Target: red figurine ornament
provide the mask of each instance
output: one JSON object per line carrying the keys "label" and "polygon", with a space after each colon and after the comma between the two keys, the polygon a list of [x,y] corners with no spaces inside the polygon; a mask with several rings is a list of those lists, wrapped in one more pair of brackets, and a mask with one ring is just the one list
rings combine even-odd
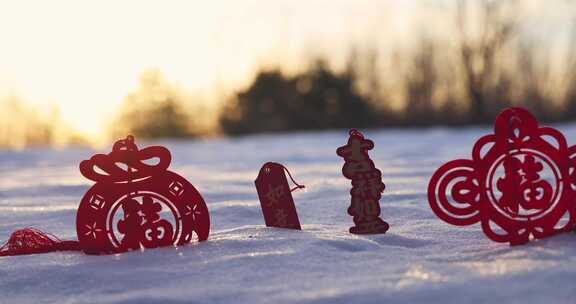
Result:
{"label": "red figurine ornament", "polygon": [[[76,222],[78,241],[63,241],[54,236],[32,228],[26,228],[14,232],[6,244],[0,247],[0,256],[28,254],[68,250],[81,250],[89,254],[110,254],[155,247],[186,244],[193,240],[195,234],[199,242],[208,239],[210,224],[207,206],[198,191],[185,179],[177,174],[167,170],[171,160],[170,152],[166,148],[159,146],[152,146],[139,150],[131,135],[125,139],[116,141],[110,154],[96,154],[89,160],[81,161],[80,172],[87,178],[96,182],[85,194],[78,209]],[[158,161],[154,164],[149,163],[154,160]]]}
{"label": "red figurine ornament", "polygon": [[[273,227],[294,229],[301,230],[301,227],[291,192],[295,190],[304,188],[304,186],[295,182],[290,173],[284,166],[278,163],[269,162],[263,165],[255,182],[265,222],[267,227]],[[296,186],[290,189],[284,171],[286,171],[292,181]]]}
{"label": "red figurine ornament", "polygon": [[337,155],[343,157],[345,161],[342,172],[345,177],[352,180],[351,204],[347,211],[353,218],[355,226],[350,228],[350,233],[357,234],[375,234],[386,233],[390,226],[379,217],[380,213],[380,208],[379,201],[386,186],[382,183],[381,176],[381,171],[377,169],[368,154],[369,150],[373,149],[374,144],[371,140],[365,139],[363,135],[358,131],[352,128],[349,132],[348,144],[337,149]]}
{"label": "red figurine ornament", "polygon": [[564,136],[555,129],[547,127],[539,127],[535,118],[523,108],[508,108],[497,117],[494,126],[494,134],[486,135],[478,140],[472,149],[472,159],[460,159],[449,162],[440,167],[431,178],[428,189],[428,198],[431,207],[438,217],[450,224],[462,226],[480,222],[484,233],[491,239],[498,242],[508,242],[512,245],[524,244],[533,238],[542,238],[572,229],[576,221],[576,146],[568,147]]}

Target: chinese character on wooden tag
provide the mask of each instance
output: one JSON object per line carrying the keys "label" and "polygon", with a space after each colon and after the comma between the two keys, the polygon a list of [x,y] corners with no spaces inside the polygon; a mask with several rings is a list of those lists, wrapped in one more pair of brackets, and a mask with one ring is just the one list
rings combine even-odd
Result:
{"label": "chinese character on wooden tag", "polygon": [[[304,186],[296,183],[288,171],[283,165],[278,163],[269,162],[263,165],[255,182],[266,226],[271,227],[285,228],[301,230],[300,224],[294,202],[291,192],[295,190],[304,188]],[[293,182],[296,186],[290,189],[284,170],[286,171]]]}

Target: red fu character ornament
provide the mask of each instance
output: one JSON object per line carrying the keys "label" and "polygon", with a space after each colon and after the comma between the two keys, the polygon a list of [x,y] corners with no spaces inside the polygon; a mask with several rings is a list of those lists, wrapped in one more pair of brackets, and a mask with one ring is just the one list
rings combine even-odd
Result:
{"label": "red fu character ornament", "polygon": [[373,149],[374,144],[371,140],[365,139],[363,135],[358,131],[352,128],[349,132],[348,144],[337,149],[337,155],[343,157],[345,161],[342,172],[345,177],[352,180],[351,204],[347,211],[353,218],[355,226],[350,228],[350,233],[357,234],[375,234],[386,233],[390,226],[379,217],[380,213],[380,207],[379,202],[381,195],[385,188],[381,178],[381,171],[377,169],[368,154],[369,150]]}
{"label": "red fu character ornament", "polygon": [[[94,155],[90,160],[81,161],[80,172],[87,178],[97,182],[85,194],[78,209],[76,221],[78,240],[62,240],[53,235],[34,228],[26,228],[15,231],[4,245],[0,246],[0,256],[7,256],[42,253],[58,251],[83,251],[89,254],[117,253],[146,248],[174,245],[182,245],[191,241],[195,233],[199,242],[208,239],[210,225],[208,210],[202,197],[190,183],[177,174],[167,170],[171,160],[170,152],[165,147],[153,146],[139,150],[135,144],[132,135],[116,142],[111,153]],[[146,163],[155,159],[159,160],[155,165]]]}
{"label": "red fu character ornament", "polygon": [[[294,202],[291,192],[295,190],[304,188],[304,186],[295,182],[290,173],[284,166],[278,163],[269,162],[263,165],[255,182],[265,222],[267,227],[273,227],[294,229],[301,230],[300,224]],[[284,171],[286,171],[292,181],[296,186],[290,189]]]}
{"label": "red fu character ornament", "polygon": [[494,126],[494,134],[486,135],[478,140],[472,149],[472,159],[460,159],[449,162],[440,167],[431,178],[428,189],[428,197],[431,208],[441,219],[450,224],[462,226],[480,222],[484,233],[491,239],[498,242],[508,242],[512,245],[524,244],[533,238],[542,238],[572,229],[576,221],[576,146],[568,147],[564,136],[555,129],[547,127],[539,127],[535,118],[527,111],[521,108],[508,108],[497,117]]}
{"label": "red fu character ornament", "polygon": [[[152,146],[139,150],[131,135],[125,139],[116,141],[110,154],[96,154],[89,160],[81,161],[80,170],[83,176],[96,182],[83,197],[77,213],[77,233],[81,248],[87,253],[94,254],[126,252],[126,251],[172,245],[182,245],[190,242],[195,235],[200,242],[208,238],[210,225],[207,207],[199,192],[185,179],[177,174],[167,170],[171,160],[170,152],[166,148],[159,146]],[[153,165],[147,163],[154,159],[159,161]]]}

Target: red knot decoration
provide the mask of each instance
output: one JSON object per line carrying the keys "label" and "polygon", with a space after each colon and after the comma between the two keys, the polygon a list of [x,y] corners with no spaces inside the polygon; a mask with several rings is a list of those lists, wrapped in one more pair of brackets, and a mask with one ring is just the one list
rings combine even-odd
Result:
{"label": "red knot decoration", "polygon": [[429,204],[436,215],[445,222],[459,226],[470,225],[479,222],[485,234],[491,239],[498,242],[508,242],[512,245],[523,244],[534,238],[539,239],[573,229],[576,219],[576,146],[568,147],[564,136],[555,129],[547,127],[539,127],[538,122],[529,112],[521,108],[508,108],[497,116],[494,126],[494,132],[479,139],[472,148],[472,158],[453,160],[440,167],[434,174],[429,182],[428,195]]}
{"label": "red knot decoration", "polygon": [[70,240],[61,240],[57,237],[53,235],[31,227],[20,229],[12,233],[10,237],[4,245],[0,246],[0,256],[10,256],[34,254],[45,253],[57,251],[77,251],[81,250],[78,241]]}
{"label": "red knot decoration", "polygon": [[[155,146],[138,149],[131,135],[125,139],[116,141],[110,154],[97,154],[81,162],[80,171],[84,177],[96,182],[85,194],[78,209],[76,226],[80,246],[87,254],[108,254],[155,247],[186,244],[192,241],[195,233],[198,242],[208,239],[210,225],[208,209],[199,192],[185,179],[177,174],[167,170],[171,160],[170,151],[163,147]],[[156,159],[155,165],[150,163]]]}
{"label": "red knot decoration", "polygon": [[[266,226],[271,227],[285,228],[301,230],[301,227],[291,192],[295,190],[304,188],[304,186],[295,182],[290,173],[283,165],[278,163],[269,162],[263,165],[255,182]],[[288,173],[289,177],[295,185],[291,190],[284,172]]]}
{"label": "red knot decoration", "polygon": [[351,204],[347,211],[353,218],[355,226],[350,228],[350,233],[357,234],[382,234],[387,232],[389,225],[379,217],[380,213],[380,207],[379,202],[381,195],[385,188],[381,179],[382,175],[368,155],[368,151],[374,148],[374,143],[370,140],[364,138],[363,134],[353,128],[349,133],[348,144],[337,149],[337,155],[343,157],[345,161],[342,172],[345,177],[352,180]]}

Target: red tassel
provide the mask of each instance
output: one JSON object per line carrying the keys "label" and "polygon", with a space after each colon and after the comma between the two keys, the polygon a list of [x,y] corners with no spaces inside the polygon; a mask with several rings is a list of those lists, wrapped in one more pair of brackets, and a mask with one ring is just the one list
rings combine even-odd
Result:
{"label": "red tassel", "polygon": [[58,251],[77,251],[81,250],[78,241],[64,241],[51,234],[43,232],[37,229],[30,227],[14,231],[6,243],[0,247],[0,256],[10,256],[32,254],[44,253]]}

